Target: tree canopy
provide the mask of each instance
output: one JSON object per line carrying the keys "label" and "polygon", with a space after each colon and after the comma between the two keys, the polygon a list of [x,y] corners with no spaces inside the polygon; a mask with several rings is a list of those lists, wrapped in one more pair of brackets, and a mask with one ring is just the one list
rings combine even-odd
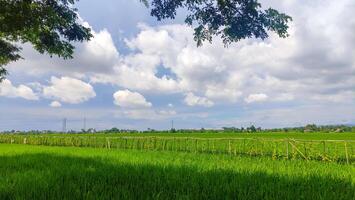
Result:
{"label": "tree canopy", "polygon": [[[72,58],[74,47],[71,42],[80,41],[87,41],[92,37],[91,30],[81,24],[77,11],[73,5],[77,0],[0,0],[0,81],[5,77],[6,73],[5,65],[21,58],[20,52],[21,48],[18,44],[25,43],[31,43],[36,50],[41,53],[46,53],[51,56],[56,55],[65,59]],[[211,42],[214,35],[221,37],[225,45],[238,41],[242,39],[254,37],[264,39],[268,37],[268,31],[276,32],[281,37],[287,37],[288,23],[291,19],[291,17],[274,9],[270,8],[263,10],[261,4],[256,0],[140,0],[150,9],[151,15],[160,21],[168,18],[173,20],[176,16],[177,10],[182,8],[188,11],[185,21],[188,25],[194,27],[194,38],[197,42],[197,46],[201,46],[205,40]]]}
{"label": "tree canopy", "polygon": [[41,53],[47,53],[51,56],[56,55],[65,59],[72,58],[74,47],[70,42],[89,40],[92,36],[89,28],[85,27],[79,22],[78,17],[77,10],[71,5],[75,3],[75,0],[0,0],[0,77],[4,78],[6,71],[3,66],[12,61],[15,61],[21,58],[19,53],[21,49],[18,45],[20,43],[31,43],[36,50]]}
{"label": "tree canopy", "polygon": [[205,40],[211,42],[214,35],[222,38],[225,45],[238,41],[242,39],[254,37],[264,39],[268,37],[267,31],[271,31],[275,32],[281,37],[287,37],[288,22],[293,19],[291,17],[274,9],[270,8],[263,10],[258,0],[150,0],[143,0],[147,6],[151,5],[151,15],[155,17],[159,20],[162,20],[167,18],[174,19],[177,13],[177,9],[182,8],[186,9],[188,12],[185,22],[189,25],[195,27],[194,39],[200,47]]}

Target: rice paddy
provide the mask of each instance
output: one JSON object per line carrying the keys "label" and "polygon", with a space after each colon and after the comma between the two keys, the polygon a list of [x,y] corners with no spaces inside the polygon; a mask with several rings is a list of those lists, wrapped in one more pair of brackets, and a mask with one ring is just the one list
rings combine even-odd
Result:
{"label": "rice paddy", "polygon": [[0,199],[353,199],[355,192],[355,173],[353,165],[343,165],[336,163],[327,163],[315,161],[291,160],[273,160],[269,158],[260,158],[205,154],[196,154],[176,152],[143,152],[135,150],[119,150],[67,147],[56,147],[8,144],[0,144]]}
{"label": "rice paddy", "polygon": [[321,133],[280,135],[273,133],[261,135],[242,135],[200,134],[195,135],[181,134],[118,134],[54,135],[50,134],[40,135],[0,135],[0,199],[350,199],[355,199],[355,174],[353,133],[331,134],[321,137]]}
{"label": "rice paddy", "polygon": [[[335,135],[328,134],[332,138],[338,138],[337,140],[321,139],[294,139],[289,136],[298,136],[298,138],[309,136],[305,134],[294,134],[288,135],[284,133],[286,137],[282,138],[276,134],[260,134],[253,137],[237,137],[222,137],[218,134],[200,134],[201,137],[195,137],[185,134],[182,135],[176,134],[177,137],[171,137],[172,134],[161,136],[145,134],[134,134],[131,136],[124,134],[110,135],[100,134],[96,136],[88,135],[75,135],[71,134],[59,136],[60,135],[0,135],[0,143],[41,145],[52,146],[63,146],[86,147],[114,149],[134,149],[144,151],[164,151],[179,152],[200,153],[238,155],[270,157],[274,159],[293,159],[316,160],[331,162],[341,162],[349,164],[355,161],[355,140],[339,140],[339,138],[344,138],[348,135],[339,134]],[[313,138],[320,137],[319,132],[318,135],[313,135]]]}

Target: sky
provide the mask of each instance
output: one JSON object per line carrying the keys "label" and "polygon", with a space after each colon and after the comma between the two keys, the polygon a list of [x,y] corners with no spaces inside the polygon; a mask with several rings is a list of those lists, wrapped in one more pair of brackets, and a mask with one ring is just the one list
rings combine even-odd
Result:
{"label": "sky", "polygon": [[184,24],[184,10],[179,10],[176,20],[166,20],[159,22],[149,15],[149,10],[137,0],[82,0],[75,4],[78,9],[81,23],[91,28],[94,36],[90,42],[77,43],[73,59],[67,60],[40,54],[34,50],[30,44],[22,44],[22,55],[24,59],[6,66],[9,72],[7,79],[0,84],[0,130],[61,130],[63,118],[67,118],[67,129],[80,130],[83,126],[86,118],[86,128],[94,128],[98,130],[112,128],[145,130],[149,128],[158,129],[170,129],[172,119],[176,128],[212,128],[248,126],[252,124],[265,128],[299,126],[311,123],[320,124],[355,124],[355,11],[355,2],[351,0],[282,0],[260,0],[264,8],[273,7],[292,16],[288,38],[280,38],[271,32],[267,40],[247,39],[233,44],[226,48],[218,37],[214,38],[212,43],[206,43],[201,47],[197,47],[193,37],[193,29]]}

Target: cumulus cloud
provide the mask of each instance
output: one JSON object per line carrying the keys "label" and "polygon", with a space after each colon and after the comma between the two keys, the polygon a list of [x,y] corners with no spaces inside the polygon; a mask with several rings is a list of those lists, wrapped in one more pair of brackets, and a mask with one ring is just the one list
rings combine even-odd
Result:
{"label": "cumulus cloud", "polygon": [[132,92],[128,90],[120,90],[116,92],[115,92],[113,96],[114,100],[114,104],[123,108],[134,109],[144,108],[148,108],[152,106],[152,104],[146,100],[144,96],[139,93],[135,92]]}
{"label": "cumulus cloud", "polygon": [[[135,91],[139,94],[148,94],[160,96],[165,94],[183,96],[183,101],[190,106],[200,106],[209,107],[220,104],[226,104],[230,106],[241,106],[244,102],[249,103],[264,102],[264,105],[290,101],[297,105],[328,105],[321,108],[327,108],[330,102],[333,106],[346,105],[354,107],[355,97],[355,38],[354,34],[355,26],[355,2],[351,0],[334,1],[330,0],[309,0],[289,1],[263,0],[262,5],[271,6],[290,14],[293,18],[289,32],[291,37],[285,38],[280,38],[274,34],[264,41],[252,39],[248,39],[232,44],[226,49],[220,39],[214,38],[212,44],[207,43],[198,48],[193,38],[193,29],[184,25],[174,24],[152,27],[140,23],[137,34],[124,40],[128,48],[125,54],[120,54],[113,42],[110,33],[105,29],[95,32],[93,40],[89,43],[77,44],[75,59],[70,61],[64,61],[60,59],[50,59],[46,56],[40,55],[25,46],[24,53],[26,59],[15,63],[9,69],[19,69],[24,73],[36,74],[51,73],[59,77],[63,76],[86,77],[92,84],[101,83],[120,88],[126,88],[130,91]],[[142,105],[139,109],[128,106],[123,111],[129,116],[139,118],[144,115],[155,116],[168,112],[153,109],[151,104],[143,96]],[[59,98],[49,95],[52,99],[64,102]],[[174,108],[179,109],[180,105],[174,102]]]}
{"label": "cumulus cloud", "polygon": [[8,97],[13,98],[23,98],[27,100],[39,100],[39,97],[35,94],[31,88],[25,85],[21,84],[18,86],[17,87],[13,85],[11,81],[7,79],[4,79],[0,84],[0,96]]}
{"label": "cumulus cloud", "polygon": [[90,41],[79,43],[74,43],[75,49],[73,56],[73,59],[64,60],[55,56],[51,58],[47,55],[43,55],[34,50],[32,46],[28,44],[24,44],[22,54],[24,58],[16,62],[11,63],[7,67],[10,71],[18,73],[24,72],[33,76],[41,76],[49,74],[74,76],[79,78],[85,76],[98,73],[111,73],[115,64],[119,62],[120,58],[119,53],[115,46],[111,36],[107,29],[104,29],[97,32],[92,31],[93,37]]}
{"label": "cumulus cloud", "polygon": [[[272,34],[270,38],[264,41],[249,39],[233,44],[226,49],[220,39],[214,38],[213,44],[206,43],[203,47],[197,48],[192,36],[194,30],[184,25],[169,25],[154,27],[140,25],[141,31],[137,36],[126,40],[127,45],[134,51],[129,57],[154,58],[154,62],[149,61],[144,71],[141,64],[130,62],[126,59],[121,65],[115,66],[116,74],[110,76],[119,81],[110,81],[116,84],[139,91],[157,91],[165,93],[197,93],[217,103],[234,102],[249,97],[244,95],[261,92],[269,95],[274,101],[311,100],[317,97],[327,99],[335,98],[339,101],[348,101],[344,98],[340,98],[339,92],[350,93],[355,85],[355,78],[354,46],[352,33],[355,23],[352,10],[355,6],[354,1],[346,0],[338,2],[328,0],[312,3],[305,1],[289,1],[282,3],[274,1],[265,1],[265,5],[275,6],[293,16],[294,20],[291,25],[289,38],[284,39]],[[177,78],[169,78],[169,76],[158,78],[155,73],[161,64],[170,71]],[[99,82],[110,80],[106,76],[95,80]]]}
{"label": "cumulus cloud", "polygon": [[63,77],[59,78],[52,76],[50,80],[50,85],[48,86],[44,86],[43,89],[43,93],[44,97],[51,99],[58,100],[62,102],[73,104],[76,104],[84,102],[96,96],[96,94],[92,86],[88,83],[86,83],[78,79],[67,77]]}
{"label": "cumulus cloud", "polygon": [[121,109],[119,113],[117,113],[119,118],[123,116],[126,118],[132,119],[159,120],[176,115],[178,113],[170,107],[169,109],[157,109],[153,108],[152,103],[146,100],[146,98],[141,94],[137,92],[133,92],[127,89],[125,90],[120,90],[114,93],[113,96],[114,100],[114,104],[120,107]]}
{"label": "cumulus cloud", "polygon": [[[293,16],[294,20],[291,24],[290,37],[285,39],[272,34],[266,41],[248,39],[232,44],[229,48],[225,48],[220,38],[214,38],[212,45],[207,43],[198,49],[193,38],[193,29],[184,25],[168,25],[152,27],[139,23],[139,33],[133,37],[125,39],[125,43],[131,51],[124,55],[119,54],[107,29],[93,31],[94,37],[91,41],[76,45],[75,59],[71,61],[64,61],[60,59],[45,59],[41,56],[31,53],[27,54],[28,48],[24,49],[26,60],[18,62],[14,65],[25,67],[30,70],[50,71],[65,74],[69,72],[77,77],[86,76],[94,83],[113,84],[117,86],[140,92],[149,92],[157,94],[167,94],[176,93],[185,94],[190,92],[204,96],[217,104],[222,103],[234,103],[246,98],[248,94],[261,92],[266,94],[278,101],[303,100],[311,100],[317,98],[344,100],[339,97],[338,92],[351,93],[355,84],[355,54],[354,50],[355,38],[353,34],[355,23],[353,10],[355,3],[350,0],[335,1],[327,0],[318,0],[311,2],[305,0],[280,2],[273,0],[265,0],[262,5],[275,7]],[[158,75],[161,65],[170,73]]]}
{"label": "cumulus cloud", "polygon": [[188,106],[197,106],[212,107],[214,104],[214,102],[213,102],[207,98],[206,97],[202,97],[196,96],[192,93],[191,92],[186,94],[184,101]]}
{"label": "cumulus cloud", "polygon": [[50,107],[54,107],[55,108],[60,107],[63,105],[59,102],[57,101],[53,101],[50,103]]}
{"label": "cumulus cloud", "polygon": [[246,103],[262,102],[267,100],[268,98],[268,96],[267,95],[262,93],[257,93],[259,94],[251,94],[247,97],[244,99]]}

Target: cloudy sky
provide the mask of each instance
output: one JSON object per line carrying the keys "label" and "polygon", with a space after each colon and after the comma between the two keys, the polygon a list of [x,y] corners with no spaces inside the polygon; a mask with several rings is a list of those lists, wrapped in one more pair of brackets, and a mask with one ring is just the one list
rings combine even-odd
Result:
{"label": "cloudy sky", "polygon": [[82,129],[84,116],[88,127],[104,129],[113,127],[139,129],[168,129],[173,119],[176,128],[216,128],[224,126],[247,126],[251,124],[264,127],[300,126],[308,123],[325,124],[355,124],[355,2],[351,0],[282,0],[261,0],[262,5],[266,8],[271,6],[292,16],[293,20],[289,31],[290,37],[283,40],[272,34],[264,41],[252,39],[245,40],[225,48],[219,39],[215,38],[213,43],[197,48],[192,36],[192,29],[184,24],[183,13],[179,13],[177,19],[160,22],[149,16],[149,11],[137,0],[81,0],[76,6],[84,24],[92,28],[94,38],[89,42],[76,44],[75,58],[70,61],[39,54],[32,49],[31,45],[24,44],[22,54],[25,59],[6,66],[11,74],[0,85],[0,130],[16,129],[20,130],[41,129],[62,130],[62,118],[67,118],[67,129]]}

